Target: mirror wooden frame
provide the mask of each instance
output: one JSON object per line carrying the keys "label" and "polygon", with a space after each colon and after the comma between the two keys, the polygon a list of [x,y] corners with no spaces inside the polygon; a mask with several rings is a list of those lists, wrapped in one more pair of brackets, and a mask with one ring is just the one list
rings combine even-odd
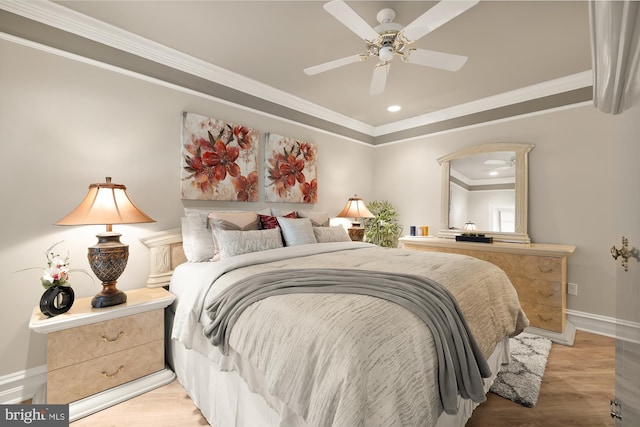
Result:
{"label": "mirror wooden frame", "polygon": [[492,143],[480,145],[470,146],[439,158],[438,161],[441,166],[441,222],[438,237],[453,238],[457,235],[461,234],[462,230],[449,230],[450,179],[450,161],[457,159],[483,153],[511,151],[515,152],[515,232],[494,232],[479,230],[477,231],[491,237],[496,241],[523,243],[531,243],[527,232],[528,214],[528,154],[535,146],[531,144],[517,143]]}

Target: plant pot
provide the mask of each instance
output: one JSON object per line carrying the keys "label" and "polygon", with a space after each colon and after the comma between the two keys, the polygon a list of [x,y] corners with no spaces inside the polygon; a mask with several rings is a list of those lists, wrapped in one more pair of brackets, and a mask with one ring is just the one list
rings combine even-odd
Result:
{"label": "plant pot", "polygon": [[52,286],[45,291],[42,296],[40,302],[40,309],[42,313],[49,317],[53,317],[66,312],[70,309],[74,301],[75,296],[72,288],[67,286]]}

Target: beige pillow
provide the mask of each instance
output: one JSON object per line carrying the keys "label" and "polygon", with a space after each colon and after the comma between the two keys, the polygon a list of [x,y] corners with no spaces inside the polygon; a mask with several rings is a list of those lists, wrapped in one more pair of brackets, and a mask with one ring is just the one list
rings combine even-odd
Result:
{"label": "beige pillow", "polygon": [[318,211],[309,211],[301,210],[296,212],[299,218],[309,218],[313,227],[328,227],[330,224],[330,218],[328,212]]}
{"label": "beige pillow", "polygon": [[256,212],[213,211],[208,213],[208,218],[211,229],[212,236],[214,244],[214,254],[211,260],[216,262],[220,257],[220,249],[216,235],[216,230],[241,230],[239,231],[256,230],[259,228],[259,218]]}
{"label": "beige pillow", "polygon": [[313,227],[313,231],[316,239],[318,243],[339,242],[350,242],[351,240],[346,229],[341,225],[336,226],[326,227]]}

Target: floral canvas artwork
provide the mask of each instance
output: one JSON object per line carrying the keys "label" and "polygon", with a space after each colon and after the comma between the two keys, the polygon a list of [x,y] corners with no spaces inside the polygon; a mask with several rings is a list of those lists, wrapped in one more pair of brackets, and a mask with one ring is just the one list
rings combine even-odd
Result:
{"label": "floral canvas artwork", "polygon": [[258,131],[244,126],[192,113],[183,112],[181,183],[182,199],[240,201],[254,202],[258,200]]}
{"label": "floral canvas artwork", "polygon": [[317,145],[311,142],[300,141],[296,139],[269,133],[266,135],[265,160],[265,201],[272,202],[292,202],[313,204],[317,203],[317,170],[316,166],[317,156]]}

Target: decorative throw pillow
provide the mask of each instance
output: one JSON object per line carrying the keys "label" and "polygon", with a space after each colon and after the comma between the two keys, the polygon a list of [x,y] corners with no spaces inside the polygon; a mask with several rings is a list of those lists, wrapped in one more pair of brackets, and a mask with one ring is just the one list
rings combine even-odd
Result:
{"label": "decorative throw pillow", "polygon": [[[215,247],[208,216],[213,211],[210,209],[184,208],[184,214],[186,219],[182,220],[183,248],[188,261],[193,262],[201,262],[211,260],[215,254]],[[270,208],[265,208],[254,213],[258,214],[264,214],[268,215],[272,212]],[[227,213],[246,213],[246,211],[220,211]]]}
{"label": "decorative throw pillow", "polygon": [[[278,227],[277,216],[274,216],[258,214],[260,221],[262,229],[272,229]],[[295,211],[281,216],[287,218],[297,218]]]}
{"label": "decorative throw pillow", "polygon": [[280,230],[276,228],[265,230],[254,230],[246,231],[218,229],[214,231],[219,251],[220,260],[242,254],[283,247]]}
{"label": "decorative throw pillow", "polygon": [[189,262],[202,262],[210,260],[214,255],[215,250],[213,240],[209,229],[207,229],[207,215],[201,216],[194,215],[181,217],[182,243],[185,256]]}
{"label": "decorative throw pillow", "polygon": [[328,212],[314,211],[308,211],[302,210],[297,212],[297,216],[300,218],[308,218],[311,220],[312,226],[317,227],[326,227],[330,226],[330,218]]}
{"label": "decorative throw pillow", "polygon": [[343,226],[339,225],[338,226],[324,227],[313,227],[313,231],[316,239],[318,243],[339,242],[347,242],[351,241],[347,231]]}
{"label": "decorative throw pillow", "polygon": [[212,258],[213,261],[219,259],[219,246],[216,237],[215,230],[238,230],[242,231],[253,230],[257,230],[259,222],[258,215],[256,212],[244,212],[222,211],[209,212],[208,217],[214,244],[214,254]]}
{"label": "decorative throw pillow", "polygon": [[315,243],[317,243],[310,220],[307,218],[298,218],[294,219],[292,218],[276,217],[282,232],[286,246],[291,246]]}

